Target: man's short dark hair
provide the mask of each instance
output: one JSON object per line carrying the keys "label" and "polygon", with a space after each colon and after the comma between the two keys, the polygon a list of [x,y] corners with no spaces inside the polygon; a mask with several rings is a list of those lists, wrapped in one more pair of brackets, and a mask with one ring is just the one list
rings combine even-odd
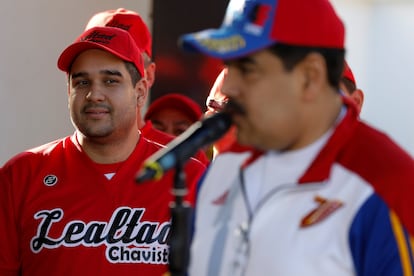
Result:
{"label": "man's short dark hair", "polygon": [[124,61],[126,68],[129,73],[130,74],[133,87],[135,87],[138,82],[142,77],[137,68],[133,62]]}

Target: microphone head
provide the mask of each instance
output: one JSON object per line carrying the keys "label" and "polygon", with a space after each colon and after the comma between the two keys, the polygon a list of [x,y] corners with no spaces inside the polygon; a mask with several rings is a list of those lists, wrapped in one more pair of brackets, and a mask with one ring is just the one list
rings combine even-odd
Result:
{"label": "microphone head", "polygon": [[150,156],[144,163],[136,178],[136,182],[141,182],[153,179],[154,180],[158,180],[163,176],[164,172],[174,167],[178,164],[183,165],[185,161],[195,154],[199,149],[212,143],[224,135],[232,124],[232,121],[230,113],[224,112],[219,112],[195,123],[191,126],[183,133],[170,142],[166,147],[159,150]]}
{"label": "microphone head", "polygon": [[219,112],[207,117],[202,121],[202,125],[201,128],[205,129],[208,135],[206,138],[206,144],[211,143],[215,141],[220,138],[228,131],[232,124],[232,120],[231,115],[227,112]]}

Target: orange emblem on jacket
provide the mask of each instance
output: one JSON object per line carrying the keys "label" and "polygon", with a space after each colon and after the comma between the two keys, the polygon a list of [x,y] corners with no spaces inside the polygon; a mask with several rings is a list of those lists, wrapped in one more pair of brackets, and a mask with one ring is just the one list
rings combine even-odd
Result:
{"label": "orange emblem on jacket", "polygon": [[321,197],[316,195],[315,200],[319,205],[304,217],[301,221],[300,227],[307,227],[312,225],[321,221],[327,217],[343,205],[342,201],[336,200],[329,200]]}

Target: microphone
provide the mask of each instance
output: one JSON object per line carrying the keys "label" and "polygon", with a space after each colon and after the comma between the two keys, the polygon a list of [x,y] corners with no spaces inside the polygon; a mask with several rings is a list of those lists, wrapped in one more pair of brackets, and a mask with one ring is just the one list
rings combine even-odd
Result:
{"label": "microphone", "polygon": [[153,179],[157,180],[161,178],[166,171],[174,167],[178,164],[182,164],[204,146],[211,144],[225,134],[232,124],[231,115],[227,112],[219,112],[193,124],[183,133],[166,145],[166,147],[156,152],[145,161],[142,168],[137,175],[136,182],[141,182]]}

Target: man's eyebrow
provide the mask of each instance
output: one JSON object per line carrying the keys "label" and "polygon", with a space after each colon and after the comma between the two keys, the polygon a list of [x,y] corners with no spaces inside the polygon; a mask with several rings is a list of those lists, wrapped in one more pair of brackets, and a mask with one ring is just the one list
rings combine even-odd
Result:
{"label": "man's eyebrow", "polygon": [[[121,72],[117,70],[116,70],[104,69],[106,70],[101,70],[100,73],[101,75],[116,76],[122,77],[123,76]],[[85,77],[89,76],[90,75],[86,72],[77,72],[72,74],[72,79],[76,78]]]}
{"label": "man's eyebrow", "polygon": [[88,76],[88,73],[84,72],[78,72],[76,73],[72,73],[71,78],[74,79],[80,77],[84,77]]}
{"label": "man's eyebrow", "polygon": [[106,70],[102,70],[101,69],[100,74],[113,76],[117,76],[121,77],[123,76],[121,72],[117,70],[104,69]]}

